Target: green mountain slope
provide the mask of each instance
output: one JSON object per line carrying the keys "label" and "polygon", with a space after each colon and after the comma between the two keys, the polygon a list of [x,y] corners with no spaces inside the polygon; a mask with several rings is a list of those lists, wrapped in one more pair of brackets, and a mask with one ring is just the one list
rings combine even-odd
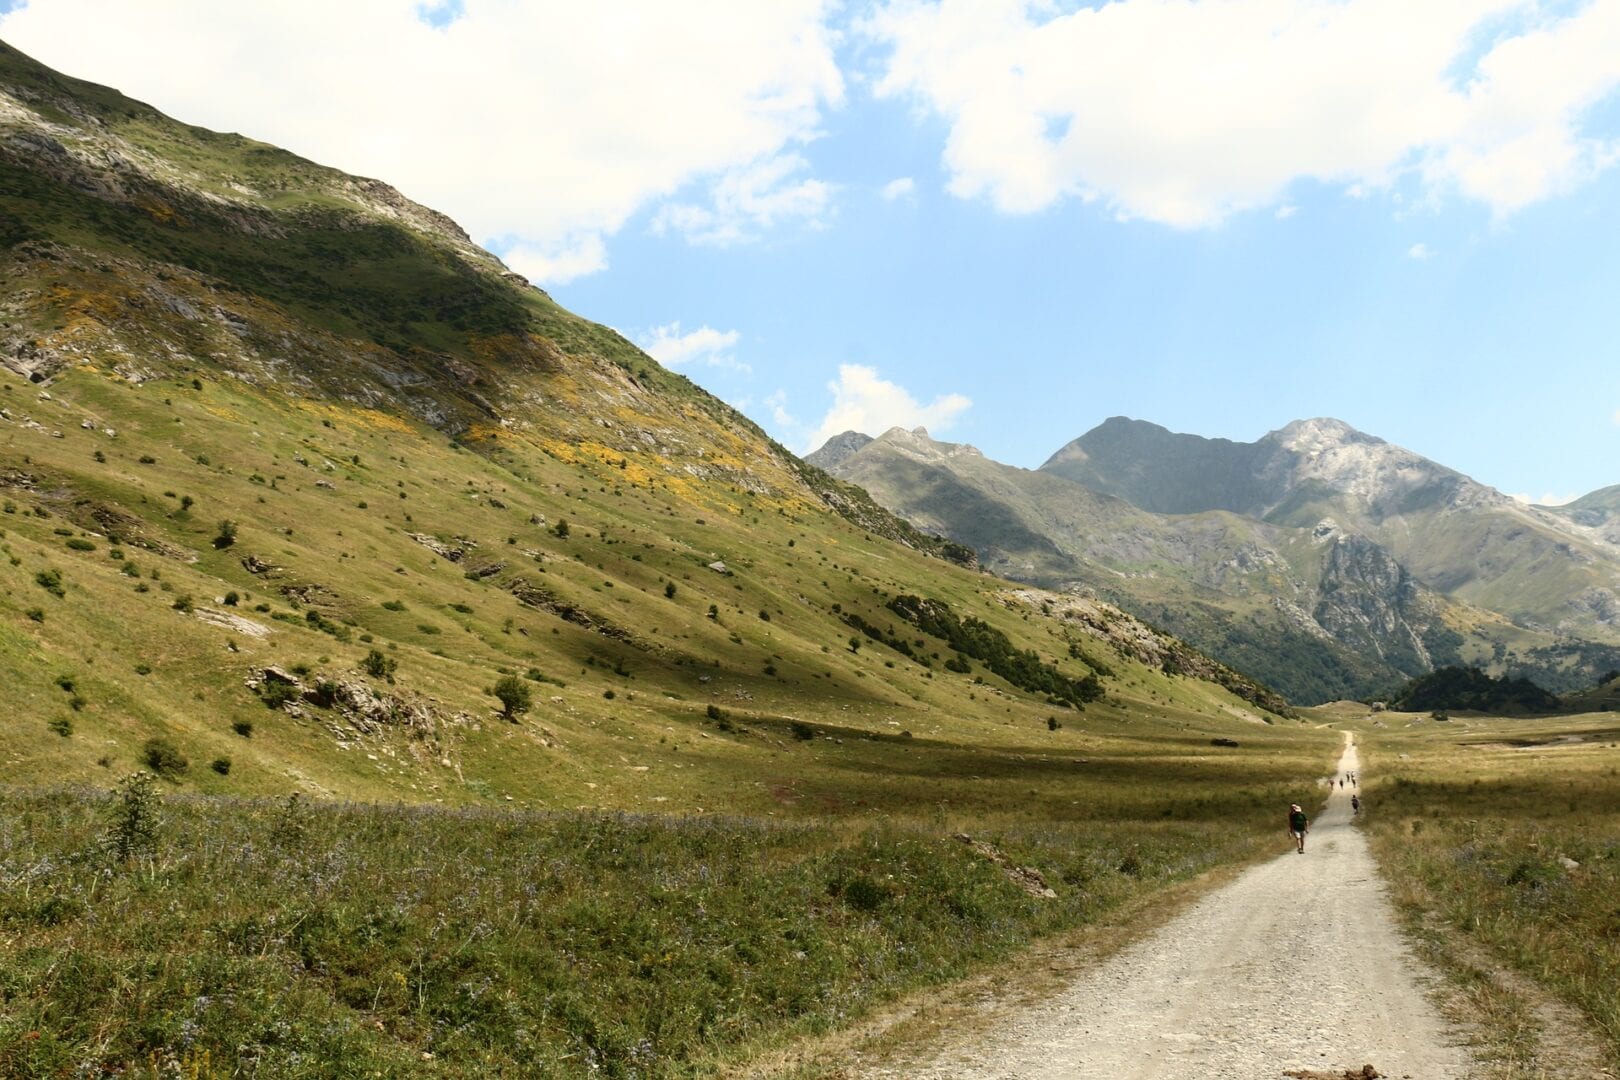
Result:
{"label": "green mountain slope", "polygon": [[[967,568],[971,553],[915,530],[856,489],[793,457],[735,411],[509,273],[448,220],[377,182],[344,175],[248,139],[190,128],[112,91],[58,75],[0,45],[0,676],[13,711],[0,745],[12,781],[103,782],[151,757],[174,781],[203,792],[314,792],[348,797],[664,809],[905,808],[932,797],[940,774],[1022,754],[1127,721],[1186,739],[1266,718],[1282,705],[1259,688],[1108,606],[1018,589]],[[888,606],[908,594],[1002,635],[1004,654],[967,654]],[[1090,677],[1103,686],[1081,716],[1051,691]],[[980,809],[1029,811],[1029,795],[1004,785],[987,788]],[[503,717],[496,686],[518,707]]]}

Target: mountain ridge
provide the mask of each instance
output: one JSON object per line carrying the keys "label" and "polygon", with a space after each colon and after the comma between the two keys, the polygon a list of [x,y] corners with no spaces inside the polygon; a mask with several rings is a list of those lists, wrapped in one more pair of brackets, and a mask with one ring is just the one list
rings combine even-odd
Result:
{"label": "mountain ridge", "polygon": [[1534,673],[1568,690],[1602,669],[1620,642],[1613,607],[1620,551],[1592,530],[1544,509],[1525,507],[1455,471],[1330,417],[1295,421],[1249,444],[1180,434],[1151,423],[1116,416],[1067,444],[1034,471],[989,464],[969,468],[942,443],[927,449],[915,433],[863,443],[834,468],[919,525],[977,547],[986,565],[1016,579],[1106,596],[1303,700],[1371,694],[1438,666],[1466,661],[1493,664],[1516,674]]}

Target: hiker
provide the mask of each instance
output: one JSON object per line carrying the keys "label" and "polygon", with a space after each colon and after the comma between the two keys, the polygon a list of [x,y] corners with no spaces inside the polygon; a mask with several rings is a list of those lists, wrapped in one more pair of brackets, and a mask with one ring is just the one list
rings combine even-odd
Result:
{"label": "hiker", "polygon": [[1308,819],[1300,804],[1291,804],[1289,815],[1289,831],[1296,842],[1298,853],[1303,854],[1305,836],[1309,829]]}
{"label": "hiker", "polygon": [[1360,805],[1359,796],[1354,794],[1353,793],[1351,800],[1352,809],[1354,814],[1359,814]]}

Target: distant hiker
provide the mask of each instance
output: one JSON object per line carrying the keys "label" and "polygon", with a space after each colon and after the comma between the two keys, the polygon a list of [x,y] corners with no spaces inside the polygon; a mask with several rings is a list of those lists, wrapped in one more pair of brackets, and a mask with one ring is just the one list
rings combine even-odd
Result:
{"label": "distant hiker", "polygon": [[1351,800],[1352,809],[1354,814],[1359,814],[1360,805],[1359,796],[1353,794]]}
{"label": "distant hiker", "polygon": [[1345,782],[1343,778],[1339,778],[1339,788],[1343,790]]}
{"label": "distant hiker", "polygon": [[1307,816],[1299,804],[1291,804],[1289,815],[1289,830],[1297,845],[1297,850],[1300,855],[1304,853],[1304,840],[1309,828]]}

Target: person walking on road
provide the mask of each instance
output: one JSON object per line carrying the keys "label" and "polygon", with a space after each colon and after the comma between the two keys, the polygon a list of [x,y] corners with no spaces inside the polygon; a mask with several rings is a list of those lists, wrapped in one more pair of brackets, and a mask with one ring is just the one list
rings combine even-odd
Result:
{"label": "person walking on road", "polygon": [[1291,804],[1289,815],[1289,830],[1297,845],[1297,852],[1303,855],[1305,837],[1309,829],[1307,816],[1299,804]]}
{"label": "person walking on road", "polygon": [[1359,795],[1352,794],[1351,803],[1354,815],[1359,815],[1360,805]]}

